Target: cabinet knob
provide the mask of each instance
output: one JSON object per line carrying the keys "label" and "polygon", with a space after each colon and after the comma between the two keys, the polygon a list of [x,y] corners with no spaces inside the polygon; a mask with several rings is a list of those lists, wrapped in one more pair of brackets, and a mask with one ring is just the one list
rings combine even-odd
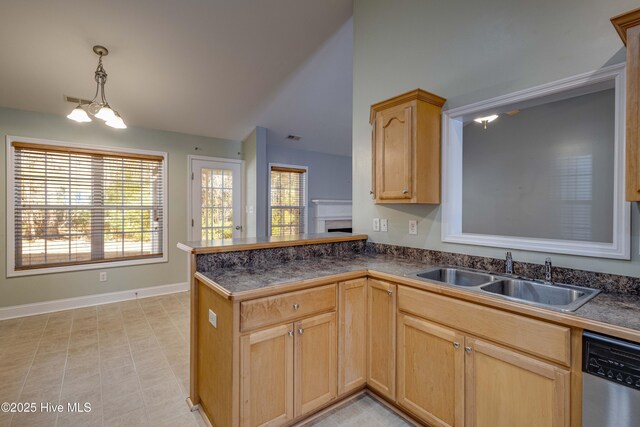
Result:
{"label": "cabinet knob", "polygon": [[406,189],[404,189],[403,192],[403,194],[408,194],[409,191]]}
{"label": "cabinet knob", "polygon": [[294,310],[298,310],[299,308],[299,304],[295,303],[294,305],[293,303],[293,308]]}
{"label": "cabinet knob", "polygon": [[292,337],[294,336],[294,331],[292,330],[291,329],[288,333],[289,336]]}
{"label": "cabinet knob", "polygon": [[372,195],[374,194],[373,190],[370,190],[369,194]]}
{"label": "cabinet knob", "polygon": [[460,346],[461,345],[457,342],[453,342],[453,345],[455,349],[458,349]]}
{"label": "cabinet knob", "polygon": [[304,330],[302,329],[304,328],[299,328],[298,331],[299,334],[302,335]]}
{"label": "cabinet knob", "polygon": [[465,347],[465,351],[468,353],[471,353],[472,349],[471,347]]}
{"label": "cabinet knob", "polygon": [[391,296],[393,292],[392,290],[387,290],[388,295]]}

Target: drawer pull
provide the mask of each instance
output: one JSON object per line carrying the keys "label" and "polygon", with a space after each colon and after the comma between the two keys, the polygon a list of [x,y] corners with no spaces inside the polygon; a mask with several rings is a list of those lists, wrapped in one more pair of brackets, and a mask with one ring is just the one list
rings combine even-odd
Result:
{"label": "drawer pull", "polygon": [[302,329],[304,328],[299,328],[298,331],[299,334],[302,335],[304,330]]}
{"label": "drawer pull", "polygon": [[455,349],[458,349],[460,346],[461,345],[457,342],[453,342],[453,345]]}
{"label": "drawer pull", "polygon": [[293,308],[294,310],[298,310],[300,306],[298,305],[300,304],[295,303],[294,305],[293,303]]}

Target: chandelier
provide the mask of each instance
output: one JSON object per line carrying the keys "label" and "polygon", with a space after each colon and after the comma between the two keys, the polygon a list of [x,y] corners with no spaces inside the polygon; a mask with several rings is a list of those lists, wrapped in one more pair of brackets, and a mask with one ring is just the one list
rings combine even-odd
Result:
{"label": "chandelier", "polygon": [[[104,89],[105,84],[107,80],[107,74],[102,65],[102,57],[108,55],[108,49],[102,46],[97,45],[93,47],[93,51],[99,56],[98,65],[95,72],[96,90],[94,97],[91,101],[85,101],[81,100],[71,113],[66,117],[77,122],[91,122],[92,120],[86,112],[104,121],[107,126],[119,129],[128,128],[117,111],[113,110],[107,101]],[[86,105],[86,110],[82,107]]]}

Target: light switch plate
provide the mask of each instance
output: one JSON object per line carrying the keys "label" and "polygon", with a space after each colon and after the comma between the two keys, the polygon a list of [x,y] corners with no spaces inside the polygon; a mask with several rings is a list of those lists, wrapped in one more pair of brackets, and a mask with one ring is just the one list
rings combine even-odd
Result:
{"label": "light switch plate", "polygon": [[409,220],[409,234],[412,235],[417,235],[417,220]]}
{"label": "light switch plate", "polygon": [[389,231],[388,230],[388,219],[381,219],[380,222],[380,231],[385,232]]}
{"label": "light switch plate", "polygon": [[209,309],[208,313],[209,323],[215,328],[217,328],[217,317],[216,313]]}
{"label": "light switch plate", "polygon": [[380,219],[378,218],[373,218],[373,231],[380,231]]}
{"label": "light switch plate", "polygon": [[107,272],[100,272],[99,275],[99,281],[102,282],[106,282],[107,280]]}

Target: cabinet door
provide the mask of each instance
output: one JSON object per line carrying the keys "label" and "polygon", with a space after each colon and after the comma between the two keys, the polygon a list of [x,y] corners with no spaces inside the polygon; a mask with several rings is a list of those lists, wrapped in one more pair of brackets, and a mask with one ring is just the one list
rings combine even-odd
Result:
{"label": "cabinet door", "polygon": [[339,283],[339,320],[338,343],[338,394],[341,395],[362,387],[366,382],[366,340],[367,278]]}
{"label": "cabinet door", "polygon": [[336,325],[336,313],[332,312],[299,321],[295,323],[295,389],[295,417],[299,417],[315,409],[336,398],[337,394],[337,348]]}
{"label": "cabinet door", "polygon": [[396,319],[397,298],[395,285],[373,279],[368,279],[368,363],[367,382],[369,387],[390,399],[395,400]]}
{"label": "cabinet door", "polygon": [[466,358],[465,367],[466,389],[466,421],[468,427],[510,427],[514,426],[525,427],[563,427],[569,425],[569,379],[570,375],[569,371],[502,347],[479,340],[467,338],[465,344]]}
{"label": "cabinet door", "polygon": [[293,389],[294,371],[294,349],[293,324],[287,324],[256,332],[241,337],[241,425],[253,427],[258,426],[277,426],[285,424],[292,420],[294,415]]}
{"label": "cabinet door", "polygon": [[397,395],[398,403],[430,425],[435,426],[464,426],[464,336],[456,331],[433,323],[400,313],[398,320],[398,359],[397,363],[398,375]]}
{"label": "cabinet door", "polygon": [[375,152],[376,158],[376,200],[412,199],[413,193],[412,183],[413,169],[413,107],[407,104],[391,108],[377,113],[375,134],[376,142]]}

